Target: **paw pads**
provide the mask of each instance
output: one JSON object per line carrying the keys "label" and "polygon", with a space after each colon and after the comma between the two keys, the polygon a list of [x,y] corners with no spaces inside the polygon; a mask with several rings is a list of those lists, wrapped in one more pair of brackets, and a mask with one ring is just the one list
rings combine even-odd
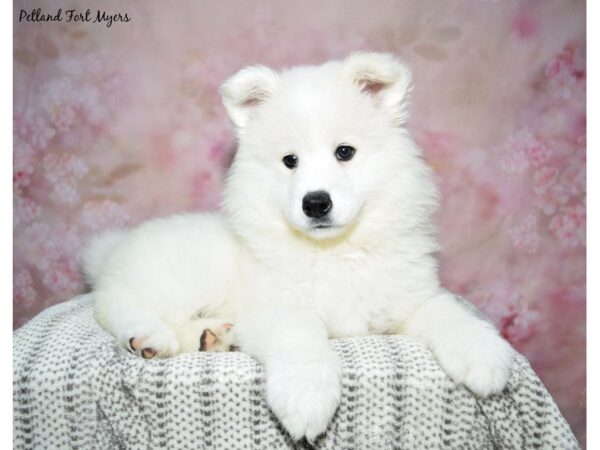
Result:
{"label": "paw pads", "polygon": [[151,359],[155,357],[158,351],[152,348],[148,347],[144,348],[139,351],[142,343],[142,340],[138,338],[133,337],[128,340],[130,349],[128,349],[134,353],[140,354],[144,359]]}
{"label": "paw pads", "polygon": [[133,337],[129,339],[129,345],[131,350],[135,352],[136,351],[137,351],[141,344],[141,340],[137,338]]}
{"label": "paw pads", "polygon": [[199,350],[202,351],[208,351],[213,347],[217,340],[217,338],[215,334],[209,329],[205,329],[202,334],[200,340],[200,346]]}
{"label": "paw pads", "polygon": [[219,352],[234,351],[239,348],[233,344],[233,333],[230,332],[234,325],[230,323],[224,323],[218,326],[204,329],[201,335],[199,350],[209,352]]}
{"label": "paw pads", "polygon": [[143,348],[141,352],[143,358],[146,359],[151,359],[155,356],[157,352],[155,349],[149,348]]}

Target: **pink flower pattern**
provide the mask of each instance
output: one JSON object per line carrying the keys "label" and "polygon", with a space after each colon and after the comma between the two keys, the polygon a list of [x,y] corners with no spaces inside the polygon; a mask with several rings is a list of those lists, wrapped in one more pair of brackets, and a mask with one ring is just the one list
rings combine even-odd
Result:
{"label": "pink flower pattern", "polygon": [[27,197],[22,196],[18,196],[15,198],[14,211],[14,225],[15,227],[19,226],[23,224],[27,224],[40,217],[42,211],[41,206],[31,199]]}
{"label": "pink flower pattern", "polygon": [[40,116],[33,117],[30,127],[32,130],[31,139],[30,141],[34,148],[42,150],[48,145],[50,141],[55,135],[56,131],[44,117]]}
{"label": "pink flower pattern", "polygon": [[68,78],[58,78],[51,80],[42,86],[41,108],[47,115],[52,125],[56,128],[58,132],[68,132],[72,125],[75,119],[76,109],[76,100],[75,91],[73,86]]}
{"label": "pink flower pattern", "polygon": [[71,292],[77,291],[82,289],[84,284],[80,275],[79,261],[77,259],[68,261],[61,260],[53,264],[44,272],[43,279],[44,286],[52,293],[60,296],[67,295]]}
{"label": "pink flower pattern", "polygon": [[570,197],[568,193],[568,188],[564,185],[560,183],[551,186],[549,189],[536,192],[535,205],[542,210],[545,215],[551,216],[556,212],[558,207],[567,203]]}
{"label": "pink flower pattern", "polygon": [[562,244],[575,247],[581,245],[585,245],[585,232],[586,212],[584,204],[578,204],[564,209],[553,217],[549,224],[549,228],[556,236]]}
{"label": "pink flower pattern", "polygon": [[[104,230],[134,225],[145,219],[185,211],[217,209],[226,169],[235,151],[235,140],[219,99],[218,85],[241,66],[258,63],[280,67],[338,58],[358,48],[398,53],[413,67],[415,86],[412,98],[410,126],[441,188],[443,204],[439,219],[442,244],[441,271],[445,285],[477,304],[519,351],[525,354],[546,383],[583,444],[585,440],[585,404],[580,401],[585,390],[585,320],[586,116],[585,5],[580,2],[563,9],[560,0],[537,2],[462,1],[440,14],[439,2],[424,0],[400,11],[393,1],[374,9],[334,0],[353,27],[339,27],[339,15],[305,4],[302,16],[269,0],[256,7],[251,16],[235,14],[223,6],[211,21],[203,20],[211,8],[188,3],[184,20],[163,20],[163,7],[128,3],[129,13],[140,20],[107,31],[90,27],[83,35],[58,24],[15,24],[13,201],[14,207],[14,327],[46,308],[84,290],[79,264],[80,249],[92,236]],[[40,51],[36,42],[41,31],[57,50],[51,56]],[[159,44],[141,38],[149,30],[166,38]]]}
{"label": "pink flower pattern", "polygon": [[546,66],[544,72],[549,81],[551,90],[557,97],[568,98],[576,87],[578,82],[585,77],[585,56],[582,48],[568,43],[562,50],[562,51],[549,61]]}
{"label": "pink flower pattern", "polygon": [[31,274],[28,270],[20,270],[15,273],[13,281],[14,299],[15,304],[22,305],[26,307],[31,307],[37,299],[37,293],[33,286],[33,282]]}
{"label": "pink flower pattern", "polygon": [[552,153],[545,143],[533,136],[531,132],[527,129],[523,129],[509,136],[505,145],[505,155],[502,162],[502,167],[509,172],[523,173],[529,166],[537,167],[551,159]]}
{"label": "pink flower pattern", "polygon": [[31,184],[31,180],[35,170],[35,156],[33,148],[28,142],[24,141],[18,137],[15,137],[14,142],[15,153],[13,163],[13,184],[15,192],[20,192]]}
{"label": "pink flower pattern", "polygon": [[43,158],[42,163],[44,171],[44,176],[49,183],[52,191],[51,198],[59,203],[72,204],[76,203],[79,199],[79,193],[77,189],[77,183],[85,176],[88,171],[88,167],[85,161],[81,158],[73,155],[65,154],[48,153]]}
{"label": "pink flower pattern", "polygon": [[530,213],[521,223],[509,229],[509,234],[511,237],[514,247],[518,250],[532,254],[537,252],[541,239],[540,235],[538,234],[537,227],[536,217],[534,213]]}
{"label": "pink flower pattern", "polygon": [[536,195],[541,195],[547,192],[553,186],[556,181],[558,173],[557,169],[553,167],[543,167],[535,172],[533,175],[533,189]]}
{"label": "pink flower pattern", "polygon": [[130,216],[119,204],[111,200],[104,200],[100,201],[91,201],[84,204],[81,213],[81,224],[88,229],[95,233],[112,228],[123,228],[127,226],[130,221]]}

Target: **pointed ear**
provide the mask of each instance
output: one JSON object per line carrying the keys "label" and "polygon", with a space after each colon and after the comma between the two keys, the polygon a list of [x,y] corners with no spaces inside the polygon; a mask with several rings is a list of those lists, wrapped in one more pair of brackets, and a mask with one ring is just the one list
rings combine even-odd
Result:
{"label": "pointed ear", "polygon": [[241,70],[231,77],[222,85],[220,90],[224,106],[233,124],[238,130],[245,127],[256,108],[270,97],[276,86],[279,78],[277,73],[271,69],[263,66],[251,66]]}
{"label": "pointed ear", "polygon": [[408,118],[408,103],[409,95],[412,89],[412,75],[410,69],[402,62],[391,54],[368,52],[359,52],[349,55],[342,63],[342,76],[348,77],[361,91],[373,98],[377,105],[388,111],[394,123],[399,126],[405,124]]}

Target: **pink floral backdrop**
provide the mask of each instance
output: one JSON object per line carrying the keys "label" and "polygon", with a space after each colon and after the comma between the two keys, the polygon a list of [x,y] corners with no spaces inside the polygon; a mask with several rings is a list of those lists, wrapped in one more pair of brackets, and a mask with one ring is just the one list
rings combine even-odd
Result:
{"label": "pink floral backdrop", "polygon": [[56,13],[58,3],[16,0],[14,4],[14,328],[18,327],[41,310],[84,291],[78,252],[89,237],[106,229],[133,225],[148,218],[183,211],[216,210],[225,174],[234,150],[234,139],[216,91],[223,80],[244,65],[258,63],[275,66],[322,62],[361,48],[392,52],[404,58],[414,69],[415,86],[410,127],[435,171],[444,198],[439,218],[442,242],[442,278],[448,287],[472,300],[490,316],[514,346],[528,358],[549,389],[580,440],[585,446],[585,319],[586,119],[585,4],[584,0],[505,1],[493,0],[368,2],[341,0],[325,2],[165,1],[85,3],[67,0],[59,7],[96,13],[97,6],[108,13],[127,13],[131,21],[107,24],[79,22],[41,23],[17,21],[20,9]]}

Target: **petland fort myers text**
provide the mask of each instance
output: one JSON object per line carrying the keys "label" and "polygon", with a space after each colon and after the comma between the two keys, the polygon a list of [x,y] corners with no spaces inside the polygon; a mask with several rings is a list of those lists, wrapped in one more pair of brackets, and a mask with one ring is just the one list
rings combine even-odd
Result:
{"label": "petland fort myers text", "polygon": [[103,24],[109,28],[116,22],[129,22],[132,20],[127,13],[118,13],[96,10],[94,14],[90,8],[84,11],[80,11],[76,9],[70,9],[64,10],[60,8],[55,12],[49,13],[43,12],[40,7],[29,11],[21,9],[19,13],[19,22],[60,22],[73,23],[77,22],[86,23],[96,23]]}

